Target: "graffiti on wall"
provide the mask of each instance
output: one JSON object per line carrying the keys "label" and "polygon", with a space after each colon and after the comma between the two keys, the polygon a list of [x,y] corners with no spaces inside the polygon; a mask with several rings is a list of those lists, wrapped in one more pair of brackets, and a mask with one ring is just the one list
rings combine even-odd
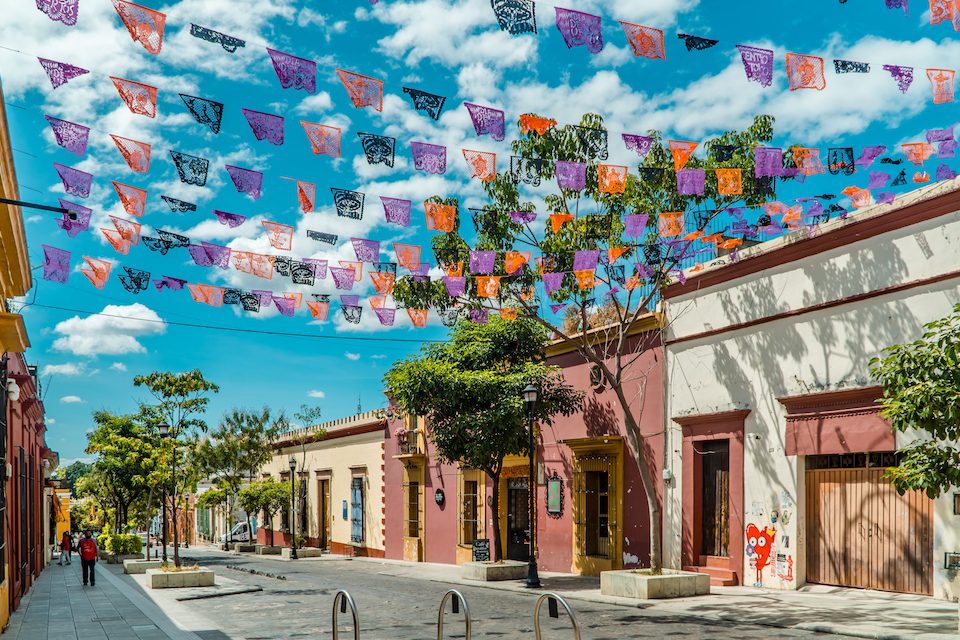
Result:
{"label": "graffiti on wall", "polygon": [[762,575],[763,569],[770,565],[770,558],[774,540],[776,535],[776,529],[769,525],[762,530],[752,523],[746,527],[746,535],[747,545],[745,551],[750,560],[751,564],[756,570],[756,580],[753,586],[762,587]]}

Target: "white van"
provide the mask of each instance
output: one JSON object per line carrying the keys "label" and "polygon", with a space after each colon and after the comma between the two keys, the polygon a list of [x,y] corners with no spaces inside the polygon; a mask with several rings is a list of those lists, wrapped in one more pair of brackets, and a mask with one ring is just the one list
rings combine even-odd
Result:
{"label": "white van", "polygon": [[247,522],[236,523],[230,533],[222,535],[220,538],[220,543],[235,542],[250,542],[252,538],[250,530]]}

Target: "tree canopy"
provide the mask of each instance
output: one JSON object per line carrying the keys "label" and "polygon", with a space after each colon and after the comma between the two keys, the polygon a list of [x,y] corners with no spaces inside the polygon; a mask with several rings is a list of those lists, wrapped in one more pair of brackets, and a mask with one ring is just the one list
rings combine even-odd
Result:
{"label": "tree canopy", "polygon": [[960,450],[956,447],[960,437],[960,303],[950,316],[926,324],[924,334],[915,341],[885,348],[880,357],[871,360],[871,374],[883,385],[882,412],[896,432],[905,432],[916,429],[928,438],[912,444],[902,450],[899,466],[888,469],[888,475],[894,486],[901,494],[909,490],[922,490],[932,499],[960,484]]}
{"label": "tree canopy", "polygon": [[[664,288],[683,276],[683,269],[736,248],[758,235],[758,228],[772,224],[770,213],[751,224],[733,206],[757,207],[775,199],[775,181],[797,171],[793,153],[777,157],[779,178],[756,176],[756,149],[773,139],[773,117],[759,115],[744,131],[729,131],[703,143],[701,157],[692,154],[695,143],[664,140],[656,130],[633,142],[640,160],[636,168],[607,164],[609,135],[599,114],[586,113],[578,125],[552,126],[540,129],[521,127],[522,135],[513,142],[509,169],[482,183],[489,203],[470,211],[474,234],[467,230],[458,198],[436,195],[425,202],[440,233],[430,240],[434,255],[445,275],[441,281],[413,274],[397,278],[393,292],[398,304],[410,310],[434,309],[449,327],[468,314],[477,323],[485,322],[491,312],[508,319],[526,316],[569,344],[598,371],[603,383],[616,394],[625,422],[631,453],[639,468],[651,522],[651,569],[657,574],[661,567],[661,518],[653,470],[643,454],[647,448],[635,405],[623,385],[645,374],[630,371],[636,352],[647,344],[627,339],[636,321],[649,312]],[[726,211],[740,216],[726,228],[718,217]],[[601,339],[589,339],[584,330],[606,320],[598,329]],[[538,214],[536,200],[555,178],[552,192],[542,198],[543,210]],[[787,206],[770,202],[772,215],[787,214]],[[679,188],[690,177],[694,188]],[[536,193],[526,191],[526,185],[539,187]]]}
{"label": "tree canopy", "polygon": [[[385,377],[387,391],[393,401],[408,415],[425,417],[428,422],[427,432],[441,460],[485,471],[498,483],[503,461],[507,455],[525,453],[528,449],[528,420],[521,392],[530,383],[538,388],[539,396],[534,417],[540,423],[550,423],[556,414],[570,415],[580,407],[583,395],[566,383],[556,367],[547,366],[540,361],[548,338],[546,330],[529,320],[507,321],[495,318],[485,326],[463,321],[457,324],[448,342],[424,346],[420,355],[395,363]],[[494,518],[494,544],[496,558],[500,557],[499,520]],[[494,510],[498,510],[498,492],[494,491]]]}

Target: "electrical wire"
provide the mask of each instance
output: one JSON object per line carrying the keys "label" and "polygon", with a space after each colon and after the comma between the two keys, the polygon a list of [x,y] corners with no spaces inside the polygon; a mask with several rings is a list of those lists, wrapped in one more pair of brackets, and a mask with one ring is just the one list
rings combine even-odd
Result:
{"label": "electrical wire", "polygon": [[32,307],[83,314],[90,316],[99,316],[148,323],[240,333],[325,340],[338,341],[385,342],[423,344],[423,343],[442,343],[442,340],[407,338],[385,338],[362,336],[334,336],[317,334],[251,329],[214,325],[142,318],[49,305],[37,303],[30,303]]}

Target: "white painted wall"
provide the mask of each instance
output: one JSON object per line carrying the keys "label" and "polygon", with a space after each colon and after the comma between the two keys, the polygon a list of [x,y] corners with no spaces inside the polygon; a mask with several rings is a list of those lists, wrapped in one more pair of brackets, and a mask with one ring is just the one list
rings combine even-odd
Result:
{"label": "white painted wall", "polygon": [[[803,511],[803,456],[785,456],[785,412],[777,397],[871,385],[867,363],[886,346],[919,338],[924,323],[947,315],[960,299],[960,280],[955,279],[761,325],[668,346],[666,360],[668,375],[667,409],[669,461],[675,480],[668,486],[665,507],[665,561],[675,568],[680,564],[681,459],[682,433],[671,417],[744,408],[752,409],[745,422],[744,483],[745,524],[771,525],[771,512],[778,511],[776,547],[770,558],[781,552],[794,558],[793,580],[783,580],[767,568],[763,581],[764,587],[793,589],[803,583],[805,549]],[[696,334],[960,269],[960,214],[955,213],[668,301],[666,307],[669,339]],[[936,501],[934,533],[935,596],[956,597],[960,592],[960,578],[943,570],[944,551],[960,550],[960,517],[952,514],[952,492]],[[754,574],[747,558],[743,572],[745,584],[752,584]],[[897,434],[898,447],[912,439]],[[730,544],[745,544],[742,537]]]}

